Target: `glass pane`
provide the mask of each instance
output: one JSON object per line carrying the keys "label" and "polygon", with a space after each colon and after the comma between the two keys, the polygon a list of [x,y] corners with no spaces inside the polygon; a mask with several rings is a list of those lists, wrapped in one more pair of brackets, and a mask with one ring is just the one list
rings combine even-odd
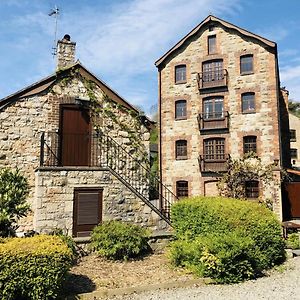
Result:
{"label": "glass pane", "polygon": [[208,54],[211,54],[216,53],[216,37],[215,35],[213,36],[209,36],[208,39]]}
{"label": "glass pane", "polygon": [[241,57],[240,61],[241,65],[241,73],[248,73],[253,71],[253,57],[252,55],[250,56],[245,56]]}
{"label": "glass pane", "polygon": [[177,101],[175,105],[176,106],[175,109],[175,117],[178,118],[182,118],[186,117],[186,101],[184,100],[179,100],[181,101]]}
{"label": "glass pane", "polygon": [[177,82],[182,81],[186,81],[186,66],[184,65],[180,66],[176,66],[175,69],[175,81]]}

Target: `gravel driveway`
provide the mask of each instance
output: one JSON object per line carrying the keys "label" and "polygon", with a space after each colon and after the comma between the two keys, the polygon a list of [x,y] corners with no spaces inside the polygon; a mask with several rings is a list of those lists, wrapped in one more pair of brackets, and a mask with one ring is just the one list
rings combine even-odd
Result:
{"label": "gravel driveway", "polygon": [[196,299],[213,300],[223,299],[230,300],[240,299],[247,300],[256,300],[265,299],[280,300],[284,299],[293,300],[300,300],[300,257],[291,259],[283,266],[278,267],[277,270],[273,270],[268,277],[265,277],[235,285],[211,285],[188,288],[155,291],[146,293],[115,297],[109,299],[120,300],[161,300],[159,299],[174,300]]}

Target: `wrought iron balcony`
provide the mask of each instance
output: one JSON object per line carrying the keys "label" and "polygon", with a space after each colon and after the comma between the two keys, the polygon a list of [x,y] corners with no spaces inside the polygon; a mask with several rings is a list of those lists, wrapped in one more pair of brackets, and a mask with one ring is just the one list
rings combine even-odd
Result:
{"label": "wrought iron balcony", "polygon": [[199,155],[199,162],[200,170],[202,173],[209,172],[226,172],[227,168],[227,162],[230,158],[230,154],[210,154],[208,155]]}
{"label": "wrought iron balcony", "polygon": [[203,113],[199,114],[197,118],[198,120],[199,129],[200,131],[211,130],[218,130],[229,129],[229,115],[228,111],[221,111],[223,112]]}
{"label": "wrought iron balcony", "polygon": [[218,87],[226,87],[227,85],[228,77],[228,73],[226,69],[220,69],[222,70],[206,71],[198,74],[197,78],[198,82],[198,87],[200,90]]}

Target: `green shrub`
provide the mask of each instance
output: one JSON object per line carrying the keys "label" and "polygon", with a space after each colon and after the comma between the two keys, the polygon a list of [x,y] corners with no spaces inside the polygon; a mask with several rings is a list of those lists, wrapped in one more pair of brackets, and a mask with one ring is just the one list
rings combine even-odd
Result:
{"label": "green shrub", "polygon": [[108,221],[95,227],[92,233],[91,238],[91,247],[101,256],[103,256],[109,259],[119,259],[124,260],[135,257],[147,251],[149,247],[147,242],[150,235],[149,231],[139,226],[131,224],[114,221]]}
{"label": "green shrub", "polygon": [[289,248],[294,249],[292,250],[299,249],[300,247],[299,234],[297,233],[293,233],[289,234],[287,239],[286,242],[286,246]]}
{"label": "green shrub", "polygon": [[26,202],[26,198],[29,192],[29,186],[26,178],[20,174],[18,170],[14,171],[7,169],[2,169],[0,172],[0,237],[14,236],[16,227],[17,229],[16,223],[20,218],[26,216],[29,210],[29,206]]}
{"label": "green shrub", "polygon": [[[171,212],[172,223],[176,231],[176,235],[179,241],[171,245],[171,259],[173,264],[186,266],[194,270],[197,274],[209,276],[216,279],[219,282],[238,282],[250,278],[255,277],[265,269],[269,268],[285,260],[284,242],[281,236],[281,227],[275,215],[262,205],[241,200],[218,197],[196,197],[180,201],[173,205]],[[210,259],[215,260],[214,268],[209,267]],[[192,245],[187,249],[187,244]]]}
{"label": "green shrub", "polygon": [[0,298],[5,300],[26,299],[57,299],[60,287],[69,268],[70,268],[73,257],[71,252],[63,241],[59,237],[53,236],[37,235],[37,236],[25,238],[13,238],[7,239],[5,243],[0,243]]}

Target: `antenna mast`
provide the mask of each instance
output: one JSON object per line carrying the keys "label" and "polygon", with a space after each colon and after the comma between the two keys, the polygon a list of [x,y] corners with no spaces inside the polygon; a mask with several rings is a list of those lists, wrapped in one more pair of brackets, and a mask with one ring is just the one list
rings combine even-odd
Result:
{"label": "antenna mast", "polygon": [[54,46],[52,47],[52,51],[53,59],[57,53],[57,36],[58,20],[59,12],[59,8],[55,5],[53,10],[52,8],[49,14],[48,12],[48,16],[54,16],[55,18],[55,23],[54,40]]}

